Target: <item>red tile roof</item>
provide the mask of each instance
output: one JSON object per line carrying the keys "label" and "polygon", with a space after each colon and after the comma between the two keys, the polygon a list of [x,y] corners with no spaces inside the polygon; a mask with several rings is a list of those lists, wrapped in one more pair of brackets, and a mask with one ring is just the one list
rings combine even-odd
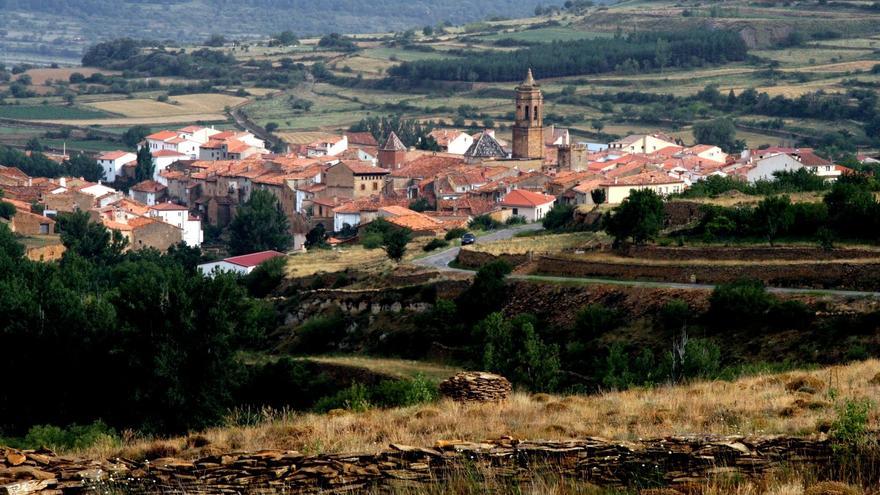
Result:
{"label": "red tile roof", "polygon": [[602,186],[610,187],[617,186],[633,186],[669,184],[680,184],[684,181],[672,177],[662,172],[654,171],[650,171],[631,176],[618,178],[604,182]]}
{"label": "red tile roof", "polygon": [[131,187],[130,189],[138,192],[151,193],[157,193],[167,189],[165,186],[158,182],[151,180],[145,180]]}
{"label": "red tile roof", "polygon": [[184,206],[169,202],[159,203],[150,207],[151,209],[159,211],[185,211],[189,209],[185,206]]}
{"label": "red tile roof", "polygon": [[223,259],[223,261],[243,267],[252,267],[257,266],[267,260],[282,256],[286,254],[271,250],[269,251],[265,251]]}
{"label": "red tile roof", "polygon": [[147,136],[146,139],[160,141],[164,141],[178,137],[177,133],[173,131],[164,130]]}
{"label": "red tile roof", "polygon": [[520,189],[517,189],[507,194],[501,204],[504,206],[527,207],[534,207],[554,202],[556,198],[548,195]]}
{"label": "red tile roof", "polygon": [[152,155],[154,157],[186,157],[187,155],[171,150],[158,150],[160,151],[153,152]]}
{"label": "red tile roof", "polygon": [[109,161],[117,160],[126,156],[127,155],[134,154],[126,151],[119,150],[115,151],[111,151],[103,153],[98,156],[98,160],[111,160]]}

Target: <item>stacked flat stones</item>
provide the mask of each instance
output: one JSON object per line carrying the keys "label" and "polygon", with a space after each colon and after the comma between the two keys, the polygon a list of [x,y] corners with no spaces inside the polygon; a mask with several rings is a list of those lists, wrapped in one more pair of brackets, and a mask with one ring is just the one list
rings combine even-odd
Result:
{"label": "stacked flat stones", "polygon": [[502,376],[485,372],[461,372],[444,381],[440,385],[440,390],[443,395],[458,402],[497,402],[507,399],[512,389],[511,383]]}

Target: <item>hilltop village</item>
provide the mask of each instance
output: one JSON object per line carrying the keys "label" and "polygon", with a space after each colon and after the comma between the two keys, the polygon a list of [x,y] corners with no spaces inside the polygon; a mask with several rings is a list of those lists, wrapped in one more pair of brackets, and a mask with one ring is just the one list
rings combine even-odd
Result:
{"label": "hilltop village", "polygon": [[[0,188],[19,213],[10,220],[12,230],[25,236],[53,234],[56,213],[87,210],[93,219],[126,237],[130,249],[149,248],[164,250],[179,242],[198,247],[204,240],[204,228],[225,228],[255,190],[267,191],[277,198],[294,238],[294,250],[303,249],[307,234],[319,225],[334,245],[354,235],[358,227],[381,217],[418,235],[438,235],[455,228],[465,228],[474,217],[488,214],[500,222],[517,215],[527,222],[540,221],[555,204],[586,205],[619,204],[634,190],[650,189],[662,196],[680,193],[696,182],[711,176],[734,177],[750,183],[773,179],[776,172],[806,169],[831,182],[850,170],[816,155],[812,149],[772,147],[726,154],[717,146],[702,144],[689,146],[662,133],[633,135],[608,143],[576,142],[567,129],[545,124],[542,89],[530,70],[517,89],[512,142],[505,142],[491,128],[472,134],[451,128],[433,128],[427,137],[436,143],[435,150],[416,149],[419,143],[405,143],[393,132],[378,139],[368,131],[329,134],[311,142],[289,145],[287,154],[270,153],[263,140],[246,131],[222,131],[197,125],[151,133],[136,149],[105,152],[96,157],[106,180],[95,184],[76,178],[31,178],[16,168],[0,167]],[[140,154],[146,151],[152,162],[152,176],[130,185],[126,195],[113,185],[135,179]],[[32,256],[58,256],[56,248],[41,246]],[[39,205],[41,213],[33,213],[30,205]]]}

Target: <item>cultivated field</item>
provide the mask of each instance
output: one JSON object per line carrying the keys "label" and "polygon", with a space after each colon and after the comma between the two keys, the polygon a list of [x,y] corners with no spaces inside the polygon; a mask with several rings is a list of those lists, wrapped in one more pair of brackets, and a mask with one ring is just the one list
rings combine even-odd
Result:
{"label": "cultivated field", "polygon": [[118,114],[128,118],[141,118],[172,117],[184,115],[204,115],[213,114],[222,115],[224,108],[238,105],[248,100],[244,98],[222,94],[190,94],[170,97],[169,102],[162,102],[146,99],[118,100],[91,103],[89,105],[103,111]]}

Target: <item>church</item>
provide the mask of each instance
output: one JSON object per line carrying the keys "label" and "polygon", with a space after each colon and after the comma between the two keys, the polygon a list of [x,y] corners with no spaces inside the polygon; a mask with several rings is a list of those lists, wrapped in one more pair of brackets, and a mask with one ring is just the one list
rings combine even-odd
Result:
{"label": "church", "polygon": [[560,146],[567,146],[571,143],[568,130],[554,127],[545,128],[543,123],[544,115],[544,101],[540,86],[535,80],[532,70],[528,69],[525,79],[515,89],[515,120],[512,127],[512,147],[507,152],[497,141],[492,132],[485,132],[477,138],[465,154],[466,159],[472,163],[492,160],[494,164],[518,168],[523,171],[540,170],[550,163],[555,164],[556,152]]}

